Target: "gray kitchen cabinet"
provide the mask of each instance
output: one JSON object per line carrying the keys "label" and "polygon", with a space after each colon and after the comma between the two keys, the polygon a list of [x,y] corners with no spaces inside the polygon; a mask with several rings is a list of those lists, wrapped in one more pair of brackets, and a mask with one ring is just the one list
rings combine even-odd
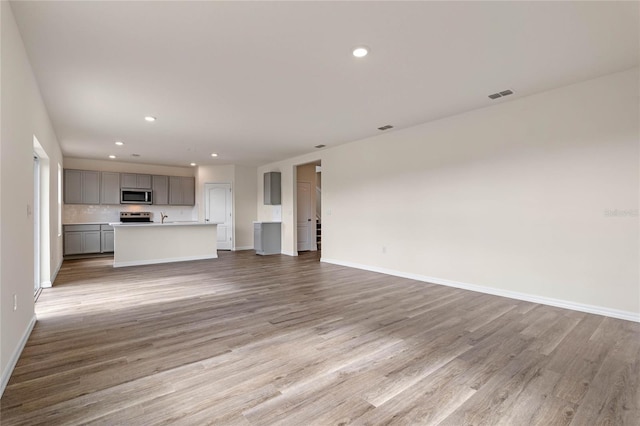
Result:
{"label": "gray kitchen cabinet", "polygon": [[281,253],[281,222],[254,222],[254,248],[257,255],[264,255],[277,254]]}
{"label": "gray kitchen cabinet", "polygon": [[109,225],[104,225],[104,224],[100,226],[101,232],[101,252],[104,253],[114,252],[114,234],[113,227]]}
{"label": "gray kitchen cabinet", "polygon": [[195,179],[192,177],[187,177],[169,176],[169,205],[188,205],[193,206],[195,203]]}
{"label": "gray kitchen cabinet", "polygon": [[152,177],[153,205],[169,205],[169,176],[164,176],[154,175]]}
{"label": "gray kitchen cabinet", "polygon": [[64,232],[64,255],[83,254],[83,233],[79,232]]}
{"label": "gray kitchen cabinet", "polygon": [[264,192],[264,205],[281,205],[281,172],[268,172],[263,174]]}
{"label": "gray kitchen cabinet", "polygon": [[101,252],[101,227],[99,224],[91,225],[64,225],[64,255],[99,253]]}
{"label": "gray kitchen cabinet", "polygon": [[84,253],[99,253],[101,250],[101,233],[97,231],[92,231],[88,232],[84,232],[84,242],[83,240],[84,245],[83,250],[84,248]]}
{"label": "gray kitchen cabinet", "polygon": [[101,172],[100,195],[100,204],[120,204],[120,174],[113,172]]}
{"label": "gray kitchen cabinet", "polygon": [[89,171],[65,169],[64,174],[64,202],[67,204],[100,204],[100,172],[96,171]]}
{"label": "gray kitchen cabinet", "polygon": [[195,178],[191,177],[186,177],[182,179],[183,197],[183,204],[191,206],[195,205]]}
{"label": "gray kitchen cabinet", "polygon": [[123,173],[121,175],[121,188],[152,189],[152,180],[151,175],[145,174]]}

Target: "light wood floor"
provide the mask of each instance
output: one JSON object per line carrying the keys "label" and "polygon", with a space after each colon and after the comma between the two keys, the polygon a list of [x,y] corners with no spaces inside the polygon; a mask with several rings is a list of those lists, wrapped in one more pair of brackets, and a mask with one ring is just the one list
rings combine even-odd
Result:
{"label": "light wood floor", "polygon": [[44,290],[37,304],[38,322],[1,401],[1,424],[107,424],[140,425],[163,424],[309,425],[354,424],[531,425],[638,425],[640,417],[640,324],[319,263],[316,253],[308,253],[298,258],[223,252],[218,260],[113,269],[109,258],[65,261],[53,288]]}

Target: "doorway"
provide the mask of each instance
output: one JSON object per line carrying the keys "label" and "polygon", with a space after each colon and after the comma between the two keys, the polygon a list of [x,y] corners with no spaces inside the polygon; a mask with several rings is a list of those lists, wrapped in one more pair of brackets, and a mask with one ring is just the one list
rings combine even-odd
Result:
{"label": "doorway", "polygon": [[34,248],[34,293],[36,301],[40,293],[42,288],[51,287],[51,272],[50,217],[50,161],[48,156],[34,134],[33,139],[33,193],[32,206],[29,206],[33,221],[33,228],[34,236],[33,240]]}
{"label": "doorway", "polygon": [[233,250],[233,213],[232,208],[233,204],[231,183],[205,183],[205,222],[217,223],[217,248],[220,250]]}
{"label": "doorway", "polygon": [[316,222],[312,220],[311,182],[297,181],[297,251],[309,251],[314,250],[313,237],[313,226]]}
{"label": "doorway", "polygon": [[320,244],[321,216],[321,199],[320,178],[319,169],[321,165],[320,161],[296,166],[296,240],[298,252],[319,250]]}
{"label": "doorway", "polygon": [[34,152],[33,157],[33,180],[34,190],[32,216],[33,220],[34,240],[34,295],[36,300],[42,288],[41,281],[41,255],[40,232],[41,228],[40,223],[40,200],[41,194],[40,175],[40,159],[37,153]]}

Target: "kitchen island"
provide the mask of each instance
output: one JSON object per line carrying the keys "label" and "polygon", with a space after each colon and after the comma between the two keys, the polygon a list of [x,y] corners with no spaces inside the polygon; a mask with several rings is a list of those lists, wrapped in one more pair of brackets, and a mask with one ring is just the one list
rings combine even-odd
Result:
{"label": "kitchen island", "polygon": [[172,223],[110,223],[114,230],[114,267],[120,267],[208,259],[217,258],[217,224],[196,222],[174,222]]}

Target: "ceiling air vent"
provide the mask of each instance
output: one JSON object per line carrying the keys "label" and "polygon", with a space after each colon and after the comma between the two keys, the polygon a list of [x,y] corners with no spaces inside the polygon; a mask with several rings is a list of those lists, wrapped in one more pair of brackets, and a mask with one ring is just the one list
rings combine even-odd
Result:
{"label": "ceiling air vent", "polygon": [[381,127],[380,127],[377,129],[382,131],[387,130],[393,128],[393,126],[391,125],[386,125]]}
{"label": "ceiling air vent", "polygon": [[512,90],[509,89],[488,95],[489,98],[492,99],[496,99],[513,94],[514,93]]}
{"label": "ceiling air vent", "polygon": [[320,145],[316,145],[315,148],[323,148],[327,146],[323,144],[318,144]]}

